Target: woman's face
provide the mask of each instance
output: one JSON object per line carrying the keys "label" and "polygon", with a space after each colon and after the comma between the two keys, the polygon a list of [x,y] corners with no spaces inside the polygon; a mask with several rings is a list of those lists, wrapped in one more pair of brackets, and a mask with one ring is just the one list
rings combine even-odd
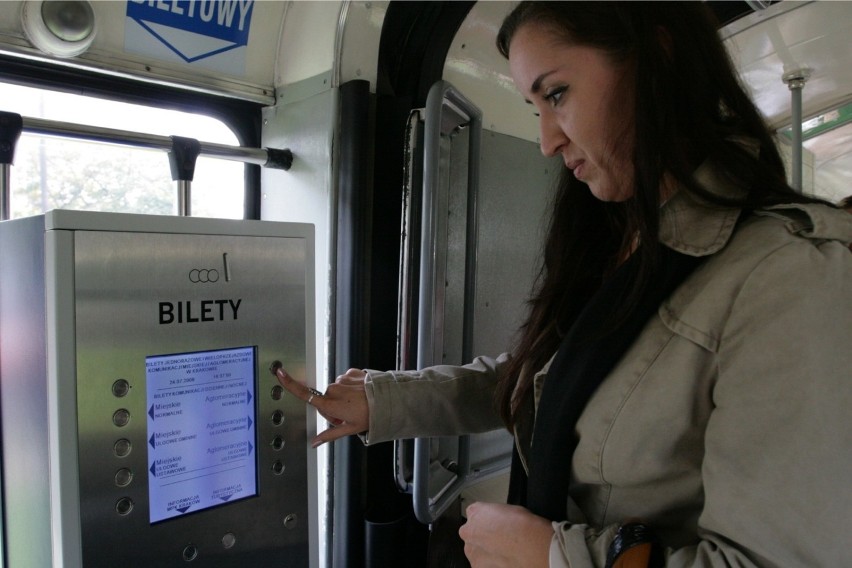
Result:
{"label": "woman's face", "polygon": [[625,90],[625,66],[615,64],[602,50],[585,46],[569,45],[562,41],[547,27],[536,24],[525,24],[514,34],[510,48],[509,65],[516,86],[529,103],[535,106],[540,119],[542,153],[546,156],[561,155],[566,166],[573,171],[574,176],[587,184],[594,196],[603,201],[625,201],[633,195],[633,124],[632,97]]}

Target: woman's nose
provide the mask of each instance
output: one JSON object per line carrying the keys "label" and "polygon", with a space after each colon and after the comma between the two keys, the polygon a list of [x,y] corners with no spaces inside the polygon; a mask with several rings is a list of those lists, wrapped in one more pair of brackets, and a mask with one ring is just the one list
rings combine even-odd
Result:
{"label": "woman's nose", "polygon": [[567,138],[562,130],[556,122],[550,118],[543,115],[540,118],[540,147],[542,154],[546,157],[551,157],[556,155],[560,152],[562,148],[567,142]]}

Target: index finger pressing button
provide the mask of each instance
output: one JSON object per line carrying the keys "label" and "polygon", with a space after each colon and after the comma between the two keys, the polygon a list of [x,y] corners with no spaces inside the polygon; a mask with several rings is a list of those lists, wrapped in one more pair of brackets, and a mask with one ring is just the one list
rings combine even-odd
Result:
{"label": "index finger pressing button", "polygon": [[271,363],[269,370],[272,375],[277,377],[278,371],[278,370],[282,369],[283,365],[280,360],[276,360]]}
{"label": "index finger pressing button", "polygon": [[297,381],[291,377],[283,367],[280,361],[275,361],[270,365],[270,370],[276,377],[281,385],[292,394],[301,400],[309,403],[309,397],[318,396],[323,396],[323,394]]}

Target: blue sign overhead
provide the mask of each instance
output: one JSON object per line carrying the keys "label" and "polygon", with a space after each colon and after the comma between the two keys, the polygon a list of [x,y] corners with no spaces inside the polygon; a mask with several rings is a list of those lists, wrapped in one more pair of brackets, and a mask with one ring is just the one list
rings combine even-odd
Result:
{"label": "blue sign overhead", "polygon": [[185,61],[192,62],[247,45],[253,8],[254,0],[128,0],[126,16],[141,26]]}

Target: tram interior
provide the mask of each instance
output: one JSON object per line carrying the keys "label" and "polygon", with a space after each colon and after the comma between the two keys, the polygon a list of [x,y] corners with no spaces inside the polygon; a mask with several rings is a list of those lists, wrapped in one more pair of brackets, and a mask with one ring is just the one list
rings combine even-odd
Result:
{"label": "tram interior", "polygon": [[[188,132],[146,132],[143,125],[77,123],[73,103],[65,103],[63,119],[25,114],[9,94],[0,98],[2,223],[75,205],[35,191],[39,181],[24,181],[25,164],[38,164],[40,140],[84,140],[98,152],[154,152],[165,181],[158,215],[228,217],[234,222],[272,222],[310,225],[315,236],[305,344],[314,346],[303,364],[307,382],[320,390],[349,367],[402,368],[441,363],[460,364],[477,354],[505,352],[525,311],[524,299],[535,276],[537,251],[553,182],[562,165],[541,155],[537,120],[513,87],[507,64],[493,45],[498,27],[515,2],[288,1],[228,2],[11,0],[0,7],[0,84],[136,104],[215,117],[227,126],[225,137],[213,140]],[[468,437],[399,442],[365,448],[356,437],[314,450],[306,445],[311,433],[326,427],[321,416],[296,414],[302,452],[289,462],[303,470],[290,490],[309,493],[299,566],[390,566],[415,550],[413,565],[441,566],[442,545],[469,501],[504,499],[511,440],[504,431]],[[707,2],[718,15],[721,35],[742,80],[776,135],[794,186],[834,203],[852,194],[852,44],[849,40],[852,2],[751,0],[746,2]],[[81,538],[87,520],[53,516],[48,510],[61,485],[46,472],[37,508],[48,511],[27,529],[45,542],[54,566],[82,566]],[[22,456],[3,454],[3,560],[9,568],[24,566],[33,542],[21,543],[9,513],[21,484],[10,463]],[[145,215],[101,197],[79,208]],[[106,189],[119,194],[137,178],[154,186],[138,169]],[[267,360],[257,361],[258,393],[271,386]],[[15,403],[8,389],[0,391],[5,415]],[[204,524],[204,511],[191,518],[167,522]],[[230,164],[230,173],[205,174],[222,162]],[[35,456],[67,459],[55,447]],[[46,416],[57,409],[42,399],[40,409]],[[178,152],[180,143],[190,144],[190,158]],[[5,436],[19,427],[3,421]],[[9,350],[9,330],[4,326],[2,340]],[[133,478],[141,485],[147,474],[139,470]]]}

